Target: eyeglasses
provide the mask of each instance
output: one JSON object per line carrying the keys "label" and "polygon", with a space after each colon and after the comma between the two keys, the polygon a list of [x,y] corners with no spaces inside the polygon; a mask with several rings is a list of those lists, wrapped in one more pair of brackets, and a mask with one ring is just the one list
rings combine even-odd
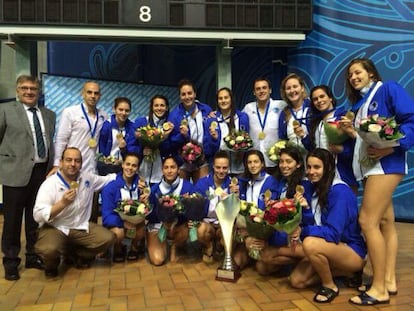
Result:
{"label": "eyeglasses", "polygon": [[26,92],[30,90],[31,91],[37,91],[40,89],[37,87],[31,87],[25,86],[21,86],[17,88],[19,89]]}

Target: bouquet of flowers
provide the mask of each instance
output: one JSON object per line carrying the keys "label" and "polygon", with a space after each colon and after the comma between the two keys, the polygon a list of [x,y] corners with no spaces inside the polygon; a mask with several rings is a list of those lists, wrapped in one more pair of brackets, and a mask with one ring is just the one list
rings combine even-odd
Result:
{"label": "bouquet of flowers", "polygon": [[191,220],[193,224],[192,228],[189,231],[189,237],[191,242],[197,241],[197,228],[201,220],[206,216],[206,212],[205,208],[206,200],[200,193],[196,193],[190,194],[187,193],[182,195],[181,199],[181,203],[183,207],[183,213],[187,220]]}
{"label": "bouquet of flowers", "polygon": [[198,162],[203,160],[204,159],[203,148],[198,143],[194,141],[189,141],[191,142],[187,142],[182,148],[181,151],[181,155],[183,159],[186,163],[197,165]]}
{"label": "bouquet of flowers", "polygon": [[122,220],[127,221],[133,224],[139,224],[145,220],[146,216],[150,214],[152,210],[150,206],[140,201],[131,199],[121,200],[118,202],[118,206],[114,209],[119,215]]}
{"label": "bouquet of flowers", "polygon": [[[272,226],[268,224],[264,218],[265,212],[255,207],[253,207],[249,212],[248,216],[245,216],[246,224],[246,228],[249,236],[259,239],[264,240],[268,240],[275,230]],[[260,260],[260,253],[261,249],[252,248],[248,250],[248,255],[252,258],[256,260]]]}
{"label": "bouquet of flowers", "polygon": [[273,226],[276,230],[285,232],[290,235],[299,225],[301,221],[302,217],[302,213],[300,204],[293,199],[286,198],[279,200],[271,200],[267,201],[266,205],[266,209],[264,213],[264,219],[269,225]]}
{"label": "bouquet of flowers", "polygon": [[148,125],[140,127],[136,129],[136,136],[140,142],[142,146],[150,148],[152,151],[148,154],[144,154],[144,160],[152,163],[155,159],[155,152],[158,148],[164,138],[164,132],[162,128],[154,127],[148,124]]}
{"label": "bouquet of flowers", "polygon": [[157,204],[157,215],[159,220],[163,223],[160,228],[158,232],[158,237],[161,242],[165,241],[167,237],[167,229],[164,223],[171,224],[167,227],[172,227],[176,222],[179,214],[183,214],[183,207],[181,203],[180,196],[172,194],[166,194],[159,197]]}
{"label": "bouquet of flowers", "polygon": [[268,149],[267,154],[269,158],[272,162],[276,163],[279,161],[280,153],[281,150],[286,148],[288,144],[288,141],[286,140],[278,140],[273,146]]}
{"label": "bouquet of flowers", "polygon": [[[360,125],[358,131],[359,136],[369,145],[379,149],[399,146],[398,140],[404,136],[399,130],[399,126],[396,121],[395,117],[391,117],[387,118],[376,115],[372,115],[365,118],[360,121]],[[367,167],[371,167],[375,165],[377,161],[367,156],[360,160],[361,164]]]}
{"label": "bouquet of flowers", "polygon": [[257,206],[253,202],[249,202],[244,200],[240,200],[240,209],[239,213],[236,218],[236,224],[237,228],[246,228],[246,217],[253,216],[259,213],[260,211]]}
{"label": "bouquet of flowers", "polygon": [[[275,229],[278,231],[285,232],[289,235],[300,225],[302,218],[302,209],[300,204],[293,199],[286,198],[279,200],[270,200],[266,202],[266,209],[264,215],[264,220]],[[292,243],[291,246],[294,251],[297,241],[291,240]],[[297,188],[297,192],[302,192],[302,189]]]}
{"label": "bouquet of flowers", "polygon": [[246,151],[252,148],[253,146],[253,142],[251,138],[248,133],[248,132],[241,130],[239,131],[231,131],[225,138],[224,136],[224,141],[226,145],[230,150],[235,152],[242,151]]}
{"label": "bouquet of flowers", "polygon": [[122,158],[118,158],[112,155],[108,156],[104,156],[101,152],[96,155],[97,165],[97,170],[99,175],[104,176],[105,176],[111,173],[117,173],[121,171],[122,169],[121,164],[122,166]]}
{"label": "bouquet of flowers", "polygon": [[179,214],[183,213],[183,207],[181,203],[180,197],[172,194],[168,194],[166,195],[162,195],[158,200],[157,211],[157,215],[160,221],[165,222],[174,222]]}
{"label": "bouquet of flowers", "polygon": [[340,127],[340,122],[341,121],[338,120],[334,121],[323,121],[323,127],[326,135],[330,144],[339,145],[343,144],[348,138],[350,138]]}
{"label": "bouquet of flowers", "polygon": [[370,145],[376,148],[382,149],[380,148],[394,147],[399,145],[398,140],[404,136],[399,130],[399,126],[396,121],[394,117],[385,118],[377,115],[373,115],[361,120],[358,132],[362,139]]}

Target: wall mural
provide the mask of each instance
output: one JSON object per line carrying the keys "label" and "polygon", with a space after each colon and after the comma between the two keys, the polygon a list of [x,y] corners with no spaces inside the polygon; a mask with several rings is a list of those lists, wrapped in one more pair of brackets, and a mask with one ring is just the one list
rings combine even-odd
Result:
{"label": "wall mural", "polygon": [[[295,71],[305,78],[308,85],[326,84],[332,87],[335,96],[340,104],[348,105],[344,88],[345,68],[352,59],[359,57],[368,57],[374,61],[384,81],[389,80],[398,81],[414,98],[414,1],[348,0],[330,0],[326,1],[316,0],[314,4],[314,27],[305,40],[296,48],[289,51],[288,61],[289,65],[289,71]],[[414,221],[414,213],[410,197],[412,197],[414,186],[414,151],[410,151],[408,155],[409,173],[398,187],[394,197],[395,214],[398,219]]]}

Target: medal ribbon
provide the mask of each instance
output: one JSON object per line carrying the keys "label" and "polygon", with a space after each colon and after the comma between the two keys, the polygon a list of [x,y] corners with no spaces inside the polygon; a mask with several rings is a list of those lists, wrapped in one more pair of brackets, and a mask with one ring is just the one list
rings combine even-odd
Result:
{"label": "medal ribbon", "polygon": [[375,87],[377,83],[376,81],[371,87],[369,91],[356,103],[352,106],[351,111],[356,112],[365,102],[370,95],[373,90]]}
{"label": "medal ribbon", "polygon": [[70,186],[67,182],[59,172],[57,172],[57,175],[58,177],[67,188],[70,189]]}
{"label": "medal ribbon", "polygon": [[258,118],[262,131],[263,132],[264,132],[264,128],[266,123],[267,118],[270,105],[270,102],[269,102],[265,105],[267,105],[265,112],[264,120],[262,121],[258,107],[258,105],[256,105],[256,109]]}
{"label": "medal ribbon", "polygon": [[81,106],[83,114],[87,121],[89,127],[90,135],[91,133],[91,138],[94,138],[96,132],[98,121],[98,112],[96,109],[96,118],[95,123],[93,129],[87,113],[85,109],[82,103]]}
{"label": "medal ribbon", "polygon": [[197,107],[197,105],[195,102],[194,105],[190,108],[191,109],[187,111],[187,110],[185,111],[184,118],[186,118],[186,120],[189,116],[193,117],[192,116]]}

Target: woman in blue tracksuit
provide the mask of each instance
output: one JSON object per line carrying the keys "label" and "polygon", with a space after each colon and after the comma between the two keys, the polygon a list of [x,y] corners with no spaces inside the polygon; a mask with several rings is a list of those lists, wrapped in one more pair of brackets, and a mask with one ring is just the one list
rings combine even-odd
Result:
{"label": "woman in blue tracksuit", "polygon": [[[298,185],[302,185],[306,189],[311,187],[310,183],[304,180],[304,170],[305,172],[303,155],[297,147],[293,146],[288,146],[280,151],[278,166],[276,173],[276,177],[278,181],[277,188],[277,199],[294,198]],[[284,244],[276,246],[268,246],[261,251],[261,259],[257,262],[256,267],[258,274],[267,275],[276,271],[284,265],[295,263],[304,257],[304,254],[300,243],[293,247],[289,242],[289,236],[285,233],[279,231],[280,240],[285,242]]]}
{"label": "woman in blue tracksuit", "polygon": [[[364,235],[367,241],[369,258],[373,268],[373,275],[372,286],[361,294],[350,299],[352,303],[360,305],[371,305],[389,303],[389,295],[397,294],[396,272],[395,272],[398,242],[393,213],[392,194],[407,172],[406,152],[414,145],[414,101],[403,87],[394,81],[383,82],[373,62],[368,59],[362,58],[352,60],[346,69],[346,90],[356,116],[354,121],[346,118],[342,121],[343,126],[352,137],[356,138],[353,166],[355,176],[363,181],[364,187],[362,205],[360,209],[359,221]],[[368,116],[378,115],[382,117],[394,117],[404,137],[398,140],[398,147],[376,148],[365,143],[357,133],[360,121]],[[374,165],[367,165],[362,160],[367,157],[374,159]]]}
{"label": "woman in blue tracksuit", "polygon": [[366,248],[358,222],[358,210],[356,196],[347,184],[335,177],[335,161],[333,156],[327,149],[316,148],[307,155],[307,177],[314,187],[306,189],[305,197],[299,194],[294,195],[301,203],[303,210],[302,224],[292,236],[299,235],[303,242],[302,247],[306,257],[297,265],[290,277],[291,285],[296,288],[303,288],[320,282],[321,286],[314,297],[314,301],[320,303],[329,303],[339,294],[339,290],[333,279],[334,276],[351,276],[355,273],[362,270],[365,264]]}
{"label": "woman in blue tracksuit", "polygon": [[232,91],[228,87],[223,87],[217,91],[217,108],[215,117],[206,119],[206,129],[209,129],[204,137],[204,146],[206,157],[211,160],[218,150],[223,150],[228,151],[230,160],[229,174],[232,176],[240,174],[244,172],[243,159],[244,151],[236,152],[231,152],[223,140],[230,132],[243,130],[244,131],[249,132],[249,119],[246,113],[239,111],[236,107]]}
{"label": "woman in blue tracksuit", "polygon": [[[149,195],[143,191],[145,185],[140,182],[138,174],[139,160],[138,154],[128,152],[122,164],[122,171],[117,175],[116,179],[104,187],[102,191],[102,225],[107,228],[115,234],[116,238],[114,248],[114,254],[113,258],[114,262],[124,262],[125,256],[129,260],[137,260],[139,256],[143,253],[145,245],[145,222],[143,221],[137,224],[122,220],[118,213],[114,210],[118,205],[121,200],[137,200],[148,205]],[[125,230],[132,229],[136,236],[131,237],[131,247],[128,253],[126,253],[126,248],[122,243],[125,237]]]}
{"label": "woman in blue tracksuit", "polygon": [[114,101],[114,113],[109,120],[106,120],[103,125],[100,133],[99,144],[99,152],[106,156],[112,156],[116,159],[122,159],[126,154],[128,152],[138,153],[140,151],[138,146],[131,145],[129,142],[134,139],[134,135],[135,129],[132,121],[128,117],[131,111],[131,102],[128,98],[122,97],[117,97]]}
{"label": "woman in blue tracksuit", "polygon": [[[147,233],[147,246],[149,259],[152,264],[158,266],[164,264],[167,258],[168,251],[167,248],[167,240],[172,240],[170,255],[170,261],[173,262],[177,261],[176,252],[175,253],[176,246],[180,246],[185,245],[188,237],[188,232],[187,221],[183,215],[179,215],[177,219],[172,222],[164,223],[158,218],[158,200],[164,195],[171,194],[179,197],[184,194],[193,194],[193,186],[190,182],[179,177],[179,164],[177,159],[172,156],[168,156],[163,159],[162,166],[163,175],[162,180],[151,188],[150,202],[153,207],[153,212],[148,216]],[[162,235],[160,231],[166,232]]]}
{"label": "woman in blue tracksuit", "polygon": [[[171,140],[172,148],[176,154],[180,154],[181,149],[186,142],[193,141],[201,146],[203,145],[204,137],[207,133],[205,126],[205,122],[212,110],[211,107],[196,100],[196,89],[194,84],[190,81],[186,79],[182,79],[178,85],[180,98],[181,102],[170,114],[169,120],[174,124],[174,129],[170,136]],[[207,175],[209,171],[208,163],[208,159],[195,163],[184,163],[180,168],[180,176],[188,180],[192,179],[194,184],[200,178]]]}
{"label": "woman in blue tracksuit", "polygon": [[[164,95],[154,95],[150,101],[149,112],[148,116],[137,118],[134,124],[135,129],[149,125],[158,128],[163,131],[164,139],[157,148],[152,150],[151,147],[141,146],[143,162],[142,160],[139,171],[140,176],[144,178],[145,182],[151,186],[161,181],[162,175],[162,163],[161,158],[172,153],[170,138],[170,135],[173,130],[173,123],[168,122],[169,110],[169,101]],[[151,160],[147,160],[145,155],[152,154]],[[134,138],[135,144],[139,144],[139,140]]]}
{"label": "woman in blue tracksuit", "polygon": [[[268,189],[271,194],[270,199],[277,199],[277,180],[272,176],[265,172],[265,162],[263,154],[259,151],[254,149],[246,152],[244,160],[245,171],[243,175],[239,177],[239,195],[241,200],[254,203],[260,210],[265,210],[265,193]],[[248,236],[247,232],[242,234],[244,243],[238,244],[234,252],[234,259],[237,265],[242,269],[248,264],[249,260],[248,250],[252,249],[261,250],[265,248],[268,245],[280,246],[286,244],[286,236],[275,231],[269,239],[268,242],[254,237]]]}
{"label": "woman in blue tracksuit", "polygon": [[325,132],[324,122],[337,121],[347,112],[342,108],[336,108],[336,101],[330,88],[324,84],[313,87],[310,93],[311,102],[309,128],[309,135],[305,136],[302,141],[308,151],[310,151],[316,148],[323,148],[329,150],[335,154],[337,172],[340,178],[346,183],[357,193],[358,184],[352,170],[352,160],[355,140],[350,138],[346,140],[340,145],[335,145],[330,142]]}

